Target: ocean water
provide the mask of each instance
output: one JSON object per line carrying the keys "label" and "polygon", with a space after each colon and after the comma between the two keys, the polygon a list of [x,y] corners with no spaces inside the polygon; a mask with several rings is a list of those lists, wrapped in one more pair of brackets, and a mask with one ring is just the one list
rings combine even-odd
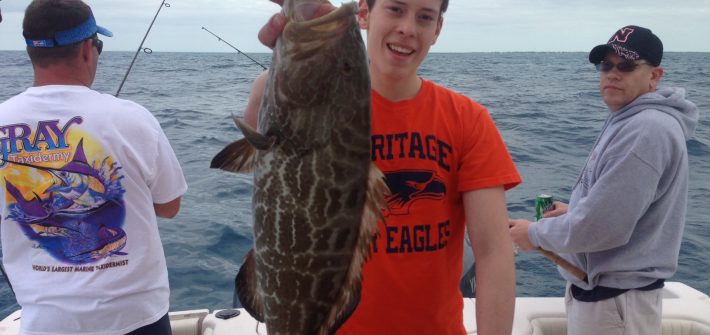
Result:
{"label": "ocean water", "polygon": [[[231,306],[234,276],[252,242],[250,199],[252,185],[250,176],[226,173],[208,168],[211,158],[226,145],[241,136],[231,120],[232,115],[242,115],[253,79],[262,68],[238,53],[209,54],[197,53],[140,53],[119,96],[138,102],[151,110],[160,122],[171,142],[185,173],[189,187],[180,213],[175,219],[158,221],[166,253],[171,287],[171,310],[227,308]],[[585,53],[459,53],[455,54],[431,54],[421,68],[421,75],[471,97],[486,106],[495,120],[524,180],[523,184],[507,192],[509,216],[514,217],[533,218],[535,196],[540,193],[552,194],[556,199],[566,200],[607,113],[597,89],[598,76]],[[663,62],[666,71],[661,84],[686,87],[688,98],[700,107],[700,120],[694,139],[688,142],[690,157],[690,182],[688,215],[677,274],[670,280],[683,282],[710,295],[710,121],[707,114],[710,102],[710,53],[667,53]],[[521,253],[516,258],[518,296],[558,296],[563,295],[564,283],[551,262],[537,253]],[[18,93],[32,84],[31,64],[23,51],[0,51],[0,102]],[[100,59],[99,69],[93,88],[106,93],[115,94],[131,62],[133,52],[105,52]],[[0,274],[0,319],[19,308]],[[270,64],[270,54],[256,54],[252,57],[264,65]]]}

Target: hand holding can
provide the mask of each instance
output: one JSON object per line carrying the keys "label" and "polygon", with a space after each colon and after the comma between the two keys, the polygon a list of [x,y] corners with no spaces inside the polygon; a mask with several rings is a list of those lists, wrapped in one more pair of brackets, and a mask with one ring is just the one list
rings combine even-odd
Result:
{"label": "hand holding can", "polygon": [[543,216],[544,213],[554,208],[553,199],[551,195],[541,194],[536,197],[535,206],[536,220],[540,220]]}

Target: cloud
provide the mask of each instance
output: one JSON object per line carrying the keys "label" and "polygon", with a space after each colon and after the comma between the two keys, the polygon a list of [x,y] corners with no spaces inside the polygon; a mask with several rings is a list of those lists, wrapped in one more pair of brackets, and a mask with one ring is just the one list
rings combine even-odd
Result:
{"label": "cloud", "polygon": [[[535,51],[588,51],[592,46],[606,41],[617,28],[629,24],[636,24],[650,28],[660,37],[669,51],[710,51],[710,2],[706,0],[687,0],[670,5],[667,1],[653,0],[620,2],[608,0],[589,2],[569,0],[452,0],[445,15],[444,28],[432,52]],[[270,52],[257,41],[257,32],[270,17],[280,9],[277,5],[267,0],[166,0],[170,7],[162,7],[145,44],[155,51],[200,52],[234,52],[229,47],[201,29],[204,26],[245,52]],[[99,23],[112,30],[116,35],[105,42],[106,50],[136,51],[161,3],[156,0],[88,0]],[[30,0],[0,0],[4,20],[0,25],[0,50],[20,50],[24,48],[21,32],[22,15]],[[337,5],[342,1],[331,1]]]}

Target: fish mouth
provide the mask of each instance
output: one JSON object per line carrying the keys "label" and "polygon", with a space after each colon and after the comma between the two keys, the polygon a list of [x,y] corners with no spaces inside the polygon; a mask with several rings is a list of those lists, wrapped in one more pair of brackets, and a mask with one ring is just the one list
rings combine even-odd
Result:
{"label": "fish mouth", "polygon": [[[288,17],[288,21],[287,26],[296,26],[292,29],[313,29],[314,26],[328,25],[337,21],[342,21],[345,17],[354,20],[358,10],[357,3],[353,2],[348,4],[344,4],[327,14],[308,20],[302,18],[307,14],[303,14],[303,12],[313,12],[319,8],[306,4],[298,8],[302,10],[292,12]],[[283,30],[288,30],[288,27]]]}
{"label": "fish mouth", "polygon": [[357,8],[357,3],[353,2],[349,4],[344,4],[335,10],[325,15],[306,21],[300,21],[291,13],[280,39],[281,43],[285,43],[287,52],[295,60],[309,57],[316,51],[325,47],[338,40],[338,36],[340,36],[354,25],[356,25],[355,16]]}

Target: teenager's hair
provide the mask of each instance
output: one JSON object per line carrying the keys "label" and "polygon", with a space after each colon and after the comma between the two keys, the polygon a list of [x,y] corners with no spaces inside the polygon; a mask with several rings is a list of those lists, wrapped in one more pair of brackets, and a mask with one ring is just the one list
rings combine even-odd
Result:
{"label": "teenager's hair", "polygon": [[[442,0],[442,1],[440,9],[440,15],[443,15],[446,11],[448,7],[449,0]],[[375,4],[375,0],[366,0],[366,1],[368,8],[372,8],[374,5]]]}
{"label": "teenager's hair", "polygon": [[[91,15],[91,8],[80,0],[33,0],[27,8],[23,22],[23,34],[25,38],[38,40],[43,39],[54,39],[56,32],[65,31],[78,26],[87,20]],[[81,42],[65,46],[45,47],[27,47],[27,51],[32,63],[38,66],[43,67],[75,57],[79,52]]]}

